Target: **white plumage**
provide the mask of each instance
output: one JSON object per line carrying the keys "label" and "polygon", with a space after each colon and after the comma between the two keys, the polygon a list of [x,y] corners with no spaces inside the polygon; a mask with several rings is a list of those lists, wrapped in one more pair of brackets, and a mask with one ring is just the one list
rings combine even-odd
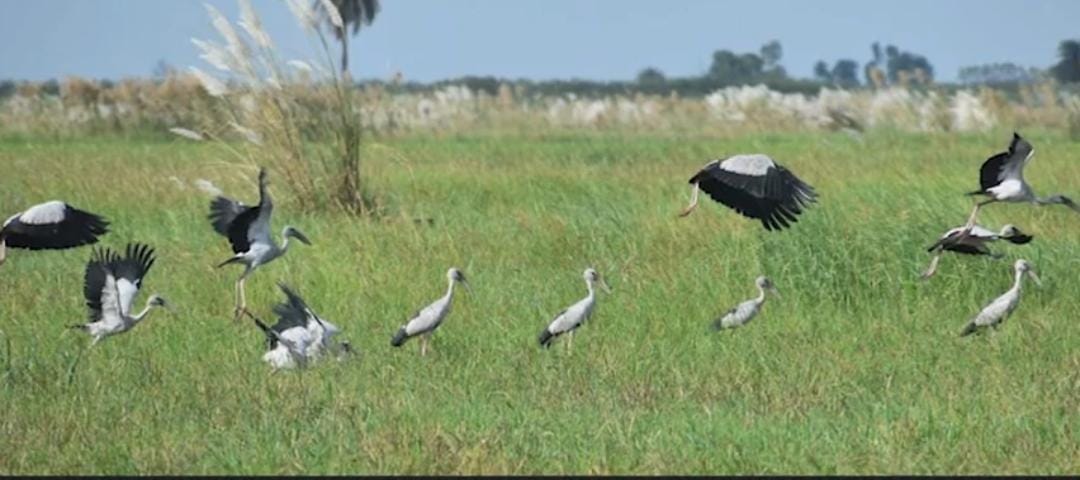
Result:
{"label": "white plumage", "polygon": [[145,245],[129,244],[123,257],[107,249],[95,251],[86,267],[84,285],[84,294],[90,313],[90,322],[71,326],[71,328],[83,330],[93,338],[92,346],[104,338],[128,331],[145,318],[151,308],[167,306],[165,300],[156,294],[150,297],[144,309],[138,314],[132,315],[132,307],[143,279],[155,261],[152,249]]}
{"label": "white plumage", "polygon": [[53,250],[65,249],[97,243],[98,237],[108,232],[108,222],[100,216],[75,208],[61,201],[54,200],[35,205],[22,212],[9,216],[0,227],[0,264],[5,262],[7,248],[38,250],[48,249]]}
{"label": "white plumage", "polygon": [[934,275],[942,254],[946,251],[972,255],[987,255],[996,258],[1000,258],[1002,254],[996,254],[989,250],[987,244],[1000,240],[1005,240],[1014,244],[1026,244],[1032,240],[1033,236],[1024,234],[1016,227],[1010,224],[1005,224],[998,233],[976,224],[964,235],[965,227],[961,226],[950,229],[937,240],[934,244],[926,249],[934,255],[928,268],[920,277],[926,279]]}
{"label": "white plumage", "polygon": [[467,289],[471,289],[463,273],[458,268],[450,268],[446,274],[448,285],[446,294],[414,314],[410,320],[395,333],[391,340],[391,346],[400,347],[410,338],[421,335],[421,356],[426,355],[431,335],[443,322],[451,310],[452,301],[454,294],[454,287],[457,282],[461,282]]}
{"label": "white plumage", "polygon": [[245,311],[266,334],[267,350],[263,356],[263,360],[270,364],[274,370],[287,369],[306,366],[324,355],[334,354],[339,360],[352,351],[349,343],[344,341],[339,342],[335,337],[341,332],[340,328],[316,314],[297,293],[286,285],[279,283],[279,287],[286,296],[286,302],[276,305],[272,310],[278,317],[278,322],[270,327],[249,312]]}
{"label": "white plumage", "polygon": [[771,281],[766,277],[760,276],[754,281],[759,291],[759,296],[755,298],[740,303],[728,311],[722,316],[714,320],[713,327],[716,330],[736,328],[747,324],[758,314],[764,304],[767,290],[779,295],[778,291]]}
{"label": "white plumage", "polygon": [[610,289],[595,269],[589,268],[582,272],[588,292],[586,297],[557,314],[550,324],[540,333],[538,340],[540,345],[545,348],[549,348],[554,339],[564,334],[568,334],[567,351],[571,349],[573,335],[574,331],[589,319],[596,305],[595,284],[599,283],[604,289],[610,293]]}
{"label": "white plumage", "polygon": [[988,326],[995,329],[1015,310],[1019,303],[1023,276],[1026,274],[1039,285],[1041,282],[1033,270],[1029,262],[1021,259],[1014,263],[1014,281],[1012,287],[1006,292],[989,303],[967,324],[962,332],[961,337],[974,333],[980,329]]}

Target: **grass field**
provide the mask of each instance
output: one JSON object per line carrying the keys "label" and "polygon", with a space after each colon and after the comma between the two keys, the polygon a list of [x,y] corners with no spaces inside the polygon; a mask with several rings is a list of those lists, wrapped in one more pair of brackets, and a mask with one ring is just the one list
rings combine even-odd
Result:
{"label": "grass field", "polygon": [[[338,324],[361,354],[349,361],[271,375],[262,360],[262,334],[249,322],[231,321],[232,284],[241,269],[213,267],[231,253],[205,220],[209,198],[191,184],[204,177],[241,200],[256,201],[255,166],[230,167],[222,150],[184,141],[10,139],[0,141],[0,216],[55,197],[107,216],[113,226],[102,245],[148,242],[160,255],[136,303],[157,291],[171,301],[175,312],[156,311],[142,326],[87,350],[88,338],[64,327],[86,317],[80,286],[89,248],[47,253],[12,251],[0,273],[0,469],[4,473],[968,473],[1080,473],[1080,217],[1066,208],[993,204],[979,218],[990,229],[1012,222],[1036,238],[1028,246],[994,245],[1005,260],[944,256],[938,275],[924,284],[916,280],[930,257],[924,250],[942,231],[965,221],[982,160],[1005,147],[1011,132],[958,136],[875,132],[860,140],[839,133],[677,138],[605,134],[404,138],[366,144],[364,168],[371,186],[390,203],[392,213],[378,221],[297,212],[271,172],[271,193],[276,192],[275,231],[291,223],[313,239],[257,272],[247,284],[249,306],[264,318],[281,297],[274,282],[294,285],[320,314]],[[687,178],[711,157],[755,150],[770,154],[819,190],[820,200],[789,232],[773,233],[708,200],[688,219],[675,218],[689,197]],[[1037,150],[1026,176],[1040,192],[1080,196],[1080,144],[1054,132],[1024,131]],[[389,338],[415,309],[442,295],[449,266],[463,267],[475,291],[461,295],[424,359],[414,342],[393,350]],[[556,312],[585,294],[581,271],[595,266],[613,288],[575,338],[573,352],[539,349],[535,337]],[[1022,257],[1032,261],[1044,285],[1026,284],[1021,306],[997,333],[958,338],[965,321],[1012,282],[1011,262]],[[768,274],[782,291],[747,328],[716,334],[707,328],[714,317],[755,293],[753,278]]]}

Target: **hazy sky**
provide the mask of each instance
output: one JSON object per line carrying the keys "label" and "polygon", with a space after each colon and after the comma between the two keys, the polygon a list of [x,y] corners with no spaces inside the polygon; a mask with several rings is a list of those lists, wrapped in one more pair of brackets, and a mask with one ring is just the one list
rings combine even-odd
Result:
{"label": "hazy sky", "polygon": [[[914,0],[892,1],[847,0],[382,0],[382,10],[372,27],[356,37],[350,62],[355,77],[387,77],[399,69],[407,79],[428,81],[470,74],[539,79],[561,78],[630,79],[643,67],[655,66],[670,76],[698,75],[707,69],[713,50],[754,51],[771,38],[780,40],[784,48],[783,65],[795,76],[810,76],[815,60],[851,58],[863,63],[870,57],[869,44],[877,39],[929,57],[939,79],[952,80],[961,66],[1010,60],[1021,65],[1044,67],[1054,62],[1057,43],[1064,38],[1080,38],[1080,0]],[[0,0],[0,78],[42,79],[72,75],[100,78],[149,75],[161,59],[175,66],[204,65],[189,38],[218,39],[199,0]],[[309,58],[314,50],[282,0],[252,0],[270,34],[288,58]],[[231,19],[237,19],[238,7],[234,0],[208,0]]]}

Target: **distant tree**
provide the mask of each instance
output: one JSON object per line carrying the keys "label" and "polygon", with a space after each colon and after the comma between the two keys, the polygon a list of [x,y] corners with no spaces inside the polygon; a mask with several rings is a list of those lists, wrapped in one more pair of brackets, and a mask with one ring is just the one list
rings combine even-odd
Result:
{"label": "distant tree", "polygon": [[336,7],[344,25],[340,28],[334,25],[330,20],[329,13],[325,10],[323,0],[314,0],[314,8],[321,13],[328,27],[342,45],[341,64],[341,71],[343,75],[348,72],[348,38],[350,34],[348,31],[351,26],[351,35],[356,35],[363,25],[371,25],[380,9],[379,0],[329,0]]}
{"label": "distant tree", "polygon": [[758,81],[762,78],[764,62],[759,56],[751,53],[739,55],[727,50],[719,50],[713,53],[713,60],[708,73],[708,77],[732,84]]}
{"label": "distant tree", "polygon": [[933,67],[924,56],[904,51],[893,45],[888,45],[885,50],[886,66],[886,72],[891,83],[896,83],[902,75],[909,78],[920,79],[919,81],[923,83],[928,83],[932,81],[934,72]]}
{"label": "distant tree", "polygon": [[760,48],[760,56],[764,63],[764,67],[767,69],[772,69],[778,66],[783,54],[782,46],[778,40],[771,40]]}
{"label": "distant tree", "polygon": [[868,85],[877,86],[883,86],[879,83],[884,76],[882,66],[884,59],[880,45],[877,41],[871,44],[872,59],[864,65],[864,73],[865,81]]}
{"label": "distant tree", "polygon": [[1080,82],[1080,41],[1076,40],[1065,40],[1060,43],[1058,48],[1059,62],[1051,68],[1051,72],[1057,80],[1063,83],[1067,83]]}
{"label": "distant tree", "polygon": [[637,83],[644,85],[658,85],[662,84],[666,81],[666,77],[659,69],[652,67],[648,67],[639,72],[637,76]]}
{"label": "distant tree", "polygon": [[1007,62],[962,67],[958,72],[958,82],[969,85],[1000,85],[1023,84],[1032,82],[1038,75],[1037,69],[1031,68],[1026,68]]}
{"label": "distant tree", "polygon": [[832,73],[829,68],[827,63],[823,60],[819,60],[819,61],[815,63],[813,71],[815,78],[822,82],[831,84],[833,82]]}
{"label": "distant tree", "polygon": [[838,86],[844,88],[851,88],[859,86],[858,71],[858,63],[850,59],[840,59],[834,65],[830,74],[833,82]]}

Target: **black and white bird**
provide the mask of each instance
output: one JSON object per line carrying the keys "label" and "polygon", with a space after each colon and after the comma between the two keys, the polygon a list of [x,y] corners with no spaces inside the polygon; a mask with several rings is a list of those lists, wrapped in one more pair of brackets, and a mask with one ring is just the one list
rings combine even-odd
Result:
{"label": "black and white bird", "polygon": [[555,339],[563,334],[567,334],[567,352],[571,351],[574,331],[586,322],[590,317],[595,308],[596,302],[596,294],[595,287],[598,283],[606,292],[611,293],[610,288],[597,271],[591,268],[584,270],[583,276],[586,283],[588,292],[586,297],[557,314],[549,325],[540,333],[538,340],[541,347],[548,348]]}
{"label": "black and white bird", "polygon": [[993,155],[982,164],[980,171],[980,189],[968,193],[968,195],[981,195],[990,197],[976,204],[966,225],[969,229],[973,227],[980,208],[993,202],[1030,203],[1041,205],[1061,204],[1066,206],[1080,213],[1080,207],[1073,200],[1060,194],[1043,197],[1038,197],[1024,178],[1023,169],[1035,152],[1032,145],[1015,131],[1007,151]]}
{"label": "black and white bird", "polygon": [[246,306],[244,283],[247,277],[259,267],[285,254],[290,247],[290,238],[295,238],[306,245],[310,245],[308,238],[294,227],[286,226],[282,232],[282,245],[278,245],[271,236],[271,217],[273,206],[267,187],[267,170],[261,167],[259,175],[259,185],[260,199],[256,206],[247,206],[240,202],[223,196],[217,196],[211,201],[209,219],[215,231],[227,237],[234,253],[232,257],[218,265],[218,267],[234,263],[243,264],[245,268],[235,285],[236,300],[235,319],[239,318]]}
{"label": "black and white bird", "polygon": [[391,346],[398,347],[403,345],[407,339],[420,335],[420,342],[421,356],[425,356],[431,336],[434,332],[443,322],[450,311],[456,282],[461,282],[471,293],[471,289],[462,271],[456,268],[451,268],[447,271],[448,287],[446,294],[429,305],[416,312],[410,320],[398,330],[391,340]]}
{"label": "black and white bird", "polygon": [[1016,261],[1014,265],[1014,282],[1012,287],[1006,292],[989,303],[967,324],[962,332],[961,336],[969,335],[985,327],[991,327],[996,330],[1003,321],[1015,310],[1019,303],[1023,276],[1027,274],[1039,286],[1041,282],[1028,261],[1022,259]]}
{"label": "black and white bird", "polygon": [[699,190],[704,190],[712,199],[733,209],[743,216],[760,220],[766,230],[781,230],[797,222],[797,216],[812,203],[816,201],[817,195],[813,188],[798,178],[789,170],[773,161],[769,156],[762,154],[745,154],[712,161],[690,178],[689,183],[693,185],[691,203],[679,216],[686,217],[697,207]]}
{"label": "black and white bird", "polygon": [[0,228],[0,265],[6,260],[6,248],[16,248],[33,250],[50,249],[54,250],[70,248],[93,244],[98,241],[98,237],[107,233],[109,223],[101,216],[75,208],[65,202],[54,200],[35,205],[6,219]]}
{"label": "black and white bird", "polygon": [[123,256],[108,249],[95,249],[86,267],[84,283],[84,294],[89,313],[90,322],[69,327],[82,330],[94,338],[91,346],[106,337],[127,332],[144,319],[153,307],[167,307],[165,299],[156,294],[150,296],[143,310],[138,313],[133,313],[132,306],[144,279],[155,260],[153,249],[145,245],[128,243]]}
{"label": "black and white bird", "polygon": [[262,359],[270,364],[274,370],[306,366],[322,356],[331,354],[340,360],[352,351],[350,343],[336,338],[341,332],[340,328],[315,313],[295,291],[283,283],[278,283],[279,287],[286,296],[286,301],[273,307],[273,312],[279,319],[273,326],[269,326],[249,312],[245,311],[266,334],[267,350]]}
{"label": "black and white bird", "polygon": [[755,282],[760,294],[755,298],[742,302],[729,310],[722,316],[714,320],[713,325],[714,330],[730,329],[743,326],[750,322],[761,310],[765,301],[767,291],[779,296],[779,292],[771,280],[764,276],[758,276]]}
{"label": "black and white bird", "polygon": [[1003,240],[1020,245],[1029,243],[1033,238],[1033,236],[1025,234],[1016,227],[1010,224],[1005,224],[999,232],[995,232],[978,225],[973,226],[967,235],[963,234],[966,227],[960,226],[949,230],[938,239],[934,244],[926,249],[934,255],[928,268],[920,278],[926,279],[934,275],[942,254],[946,251],[972,255],[987,255],[999,259],[1002,255],[991,251],[986,244],[999,240]]}

